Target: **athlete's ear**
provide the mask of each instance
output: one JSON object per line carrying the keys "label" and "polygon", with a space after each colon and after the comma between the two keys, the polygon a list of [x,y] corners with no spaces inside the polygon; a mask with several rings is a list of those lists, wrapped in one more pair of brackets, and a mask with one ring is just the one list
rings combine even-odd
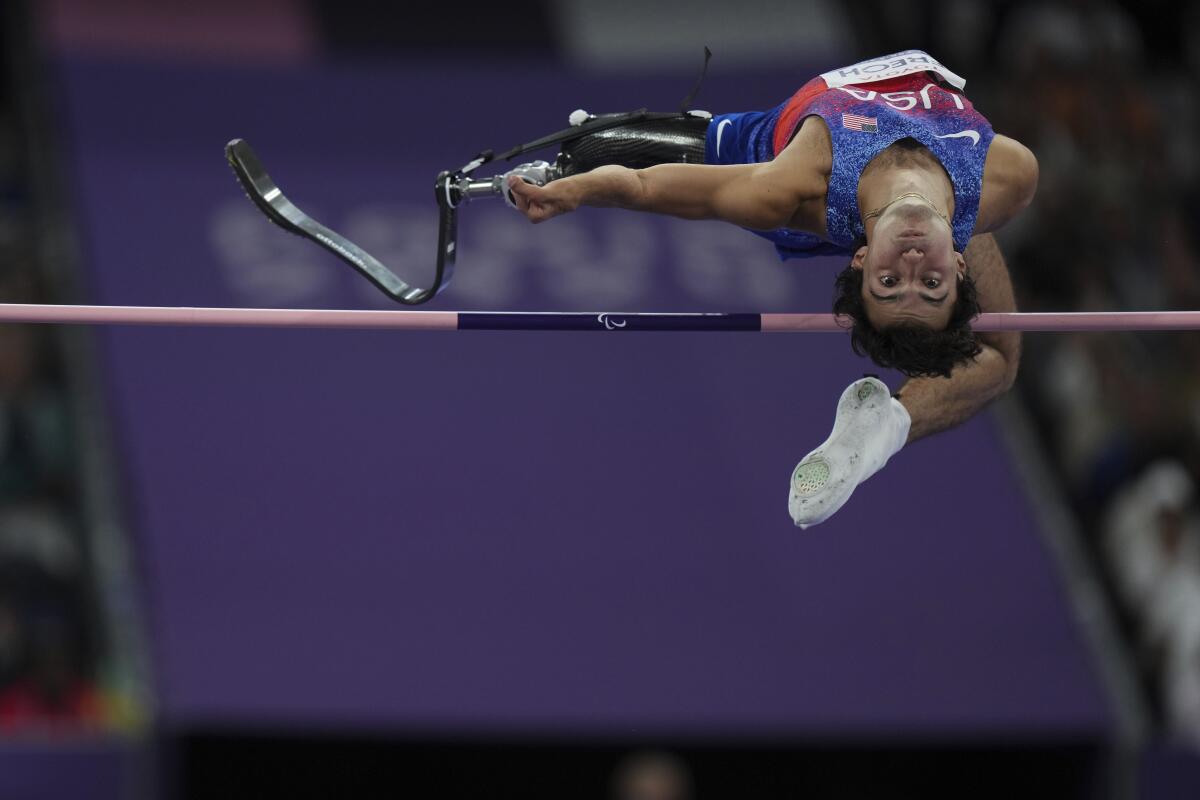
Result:
{"label": "athlete's ear", "polygon": [[851,267],[859,270],[863,269],[866,256],[868,252],[868,247],[864,245],[858,248],[852,257],[850,264]]}

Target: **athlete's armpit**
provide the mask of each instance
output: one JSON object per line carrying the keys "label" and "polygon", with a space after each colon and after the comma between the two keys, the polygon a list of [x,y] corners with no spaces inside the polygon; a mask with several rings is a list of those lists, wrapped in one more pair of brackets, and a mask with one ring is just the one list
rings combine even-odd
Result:
{"label": "athlete's armpit", "polygon": [[832,141],[824,120],[819,116],[810,116],[803,120],[795,136],[770,164],[772,168],[792,184],[797,201],[786,227],[823,237],[827,236],[826,219],[826,197],[829,179],[832,171]]}

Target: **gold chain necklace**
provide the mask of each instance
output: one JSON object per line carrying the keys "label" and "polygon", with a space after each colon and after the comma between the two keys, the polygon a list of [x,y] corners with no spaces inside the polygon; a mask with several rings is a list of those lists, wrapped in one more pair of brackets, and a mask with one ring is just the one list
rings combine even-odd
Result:
{"label": "gold chain necklace", "polygon": [[943,221],[950,227],[950,223],[946,215],[939,211],[932,201],[921,193],[909,191],[894,198],[882,206],[863,215],[863,222],[869,219],[880,215],[891,205],[900,200],[909,197],[916,197],[926,202]]}

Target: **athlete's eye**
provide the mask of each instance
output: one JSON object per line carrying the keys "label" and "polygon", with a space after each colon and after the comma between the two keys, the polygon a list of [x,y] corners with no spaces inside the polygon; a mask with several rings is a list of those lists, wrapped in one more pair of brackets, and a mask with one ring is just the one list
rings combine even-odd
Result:
{"label": "athlete's eye", "polygon": [[940,280],[933,278],[927,278],[924,283],[927,288],[932,289],[936,289],[940,284]]}
{"label": "athlete's eye", "polygon": [[897,279],[893,276],[888,275],[880,276],[880,282],[884,287],[891,288],[897,285]]}

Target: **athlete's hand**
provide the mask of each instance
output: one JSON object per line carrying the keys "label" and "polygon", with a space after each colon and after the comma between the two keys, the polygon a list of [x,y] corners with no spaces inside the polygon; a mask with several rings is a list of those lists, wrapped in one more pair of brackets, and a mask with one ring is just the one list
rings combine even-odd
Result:
{"label": "athlete's hand", "polygon": [[514,175],[510,175],[507,180],[507,186],[518,209],[533,223],[539,223],[578,208],[580,200],[579,193],[570,179],[561,179],[542,186],[531,184]]}

